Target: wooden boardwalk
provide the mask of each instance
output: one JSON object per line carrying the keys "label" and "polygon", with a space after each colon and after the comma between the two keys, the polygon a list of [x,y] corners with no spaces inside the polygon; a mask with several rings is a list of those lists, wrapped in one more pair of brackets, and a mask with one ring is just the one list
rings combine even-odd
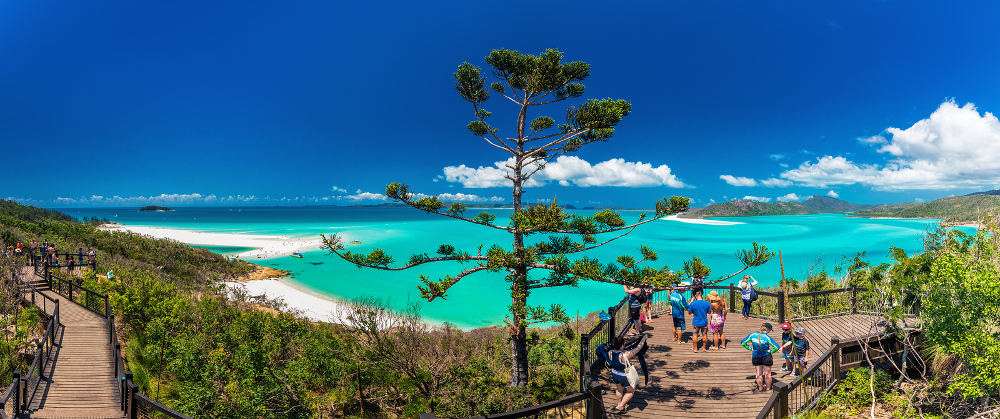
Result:
{"label": "wooden boardwalk", "polygon": [[[49,362],[44,371],[44,378],[35,393],[28,396],[30,417],[35,418],[122,418],[120,392],[115,374],[112,350],[108,343],[108,332],[104,318],[51,291],[43,281],[34,282],[43,293],[60,300],[60,319],[61,325],[56,334],[56,342],[49,354]],[[24,277],[38,279],[30,270]],[[49,304],[47,312],[51,314],[53,307]]]}
{"label": "wooden boardwalk", "polygon": [[[725,328],[728,344],[725,350],[716,350],[710,345],[709,351],[693,352],[690,314],[686,315],[687,330],[684,334],[684,343],[672,342],[672,321],[669,314],[663,313],[645,325],[645,332],[649,334],[646,360],[649,367],[649,383],[643,386],[644,378],[640,370],[639,386],[624,415],[607,414],[613,418],[721,418],[755,418],[770,396],[770,391],[761,393],[755,391],[754,368],[751,364],[750,353],[738,343],[750,333],[758,330],[764,320],[753,318],[744,321],[739,313],[728,313]],[[816,359],[830,348],[830,338],[837,335],[843,341],[871,334],[883,329],[879,324],[881,317],[859,314],[853,314],[821,319],[793,322],[793,327],[805,327],[811,348],[810,360]],[[772,377],[788,383],[793,378],[786,372],[780,372],[782,358],[776,353]],[[604,394],[604,404],[606,409],[616,406],[618,401],[612,387],[608,386],[609,390]],[[780,345],[781,333],[779,324],[771,322],[775,330],[770,334]],[[606,371],[601,378],[603,383],[610,383]]]}

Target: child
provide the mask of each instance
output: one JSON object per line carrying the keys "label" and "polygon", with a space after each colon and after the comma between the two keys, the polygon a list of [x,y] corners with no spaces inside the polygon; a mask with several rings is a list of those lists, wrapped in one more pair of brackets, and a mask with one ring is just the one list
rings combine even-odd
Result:
{"label": "child", "polygon": [[784,323],[781,325],[782,333],[781,338],[783,362],[781,370],[782,372],[791,371],[794,357],[792,355],[791,348],[785,348],[786,344],[792,341],[791,323]]}
{"label": "child", "polygon": [[783,345],[783,349],[786,347],[792,348],[794,360],[794,370],[793,375],[801,375],[803,370],[807,368],[810,347],[809,342],[805,336],[806,331],[803,327],[799,327],[794,330],[794,334],[791,341]]}

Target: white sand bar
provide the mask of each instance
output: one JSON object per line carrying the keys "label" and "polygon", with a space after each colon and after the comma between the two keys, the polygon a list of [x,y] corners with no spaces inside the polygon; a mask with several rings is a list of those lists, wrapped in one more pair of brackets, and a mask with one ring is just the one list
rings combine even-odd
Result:
{"label": "white sand bar", "polygon": [[668,220],[681,222],[694,224],[713,225],[735,225],[746,224],[741,222],[734,222],[728,221],[707,219],[689,218],[680,218],[677,213],[676,214],[661,218],[664,220]]}
{"label": "white sand bar", "polygon": [[311,320],[316,321],[337,323],[342,316],[339,311],[345,308],[345,304],[329,297],[319,295],[297,288],[284,279],[270,279],[241,282],[227,282],[226,285],[230,287],[240,287],[244,289],[252,296],[263,295],[272,300],[280,299],[291,309]]}
{"label": "white sand bar", "polygon": [[306,239],[275,235],[262,235],[231,233],[222,233],[157,227],[110,224],[105,224],[100,228],[111,231],[126,231],[155,238],[172,239],[183,243],[195,245],[212,246],[250,247],[255,249],[234,255],[234,256],[245,259],[253,259],[270,258],[290,255],[294,252],[319,250],[322,241],[319,237]]}

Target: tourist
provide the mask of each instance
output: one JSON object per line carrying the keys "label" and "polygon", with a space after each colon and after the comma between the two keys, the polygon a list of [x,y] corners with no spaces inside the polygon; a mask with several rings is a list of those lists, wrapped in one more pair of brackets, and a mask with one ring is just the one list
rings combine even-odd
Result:
{"label": "tourist", "polygon": [[84,257],[83,248],[81,247],[79,248],[78,249],[78,263],[81,265],[83,265],[84,261]]}
{"label": "tourist", "polygon": [[782,333],[781,339],[783,363],[781,370],[782,372],[791,371],[793,366],[793,357],[791,348],[787,348],[786,344],[792,341],[792,328],[791,324],[786,322],[781,325]]}
{"label": "tourist", "polygon": [[30,262],[33,266],[35,264],[36,252],[38,246],[37,242],[33,239],[29,244],[30,254]]}
{"label": "tourist", "polygon": [[739,287],[741,290],[741,298],[743,302],[742,315],[744,320],[748,319],[750,314],[750,308],[752,301],[752,289],[758,282],[752,277],[748,275],[744,275],[743,279],[739,282]]}
{"label": "tourist", "polygon": [[669,297],[673,322],[673,329],[674,333],[673,338],[674,342],[683,342],[683,335],[685,328],[685,313],[688,309],[688,305],[683,296],[677,288],[674,288],[669,296]]}
{"label": "tourist", "polygon": [[653,295],[655,291],[652,287],[646,287],[645,290],[647,297],[640,314],[640,317],[643,323],[647,323],[651,320],[652,316],[652,305]]}
{"label": "tourist", "polygon": [[773,364],[772,354],[778,351],[779,346],[768,333],[773,329],[770,323],[764,322],[759,331],[751,333],[741,340],[741,345],[747,349],[752,351],[752,364],[756,370],[756,381],[759,391],[766,391],[771,389],[771,368]]}
{"label": "tourist", "polygon": [[641,308],[648,298],[644,287],[636,287],[630,288],[626,285],[623,285],[624,290],[628,295],[628,302],[630,318],[634,328],[634,334],[636,335],[641,334],[643,322],[640,317]]}
{"label": "tourist", "polygon": [[23,244],[19,239],[16,245],[15,253],[19,256],[22,254],[23,248]]}
{"label": "tourist", "polygon": [[92,246],[89,250],[88,255],[89,263],[93,265],[96,261],[96,253],[93,247]]}
{"label": "tourist", "polygon": [[714,348],[717,350],[726,349],[727,344],[724,332],[724,327],[726,318],[727,306],[724,300],[718,295],[716,291],[711,291],[709,299],[712,311],[711,317],[709,323],[709,330],[713,336]]}
{"label": "tourist", "polygon": [[631,383],[628,377],[629,359],[637,354],[641,349],[645,347],[645,337],[632,349],[628,351],[623,350],[624,340],[622,337],[616,336],[610,342],[610,350],[607,358],[609,366],[612,370],[612,379],[616,386],[615,391],[616,397],[619,401],[616,406],[610,409],[612,413],[621,414],[626,412],[628,407],[627,405],[634,394],[636,383]]}
{"label": "tourist", "polygon": [[688,309],[692,314],[692,322],[694,338],[693,345],[694,352],[699,352],[699,338],[702,342],[702,346],[707,351],[708,335],[708,314],[711,310],[711,306],[708,302],[703,300],[701,293],[695,292]]}
{"label": "tourist", "polygon": [[809,341],[805,337],[806,330],[802,327],[798,327],[794,330],[794,334],[790,342],[786,343],[781,349],[785,349],[786,346],[793,351],[794,363],[793,375],[801,375],[803,371],[807,368],[809,351],[810,349]]}

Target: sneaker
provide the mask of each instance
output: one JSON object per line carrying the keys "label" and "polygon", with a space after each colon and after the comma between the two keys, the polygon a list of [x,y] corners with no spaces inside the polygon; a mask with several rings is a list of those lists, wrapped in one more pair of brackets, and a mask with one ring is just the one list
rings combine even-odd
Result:
{"label": "sneaker", "polygon": [[788,371],[787,367],[783,367],[779,370],[782,372],[786,372]]}

